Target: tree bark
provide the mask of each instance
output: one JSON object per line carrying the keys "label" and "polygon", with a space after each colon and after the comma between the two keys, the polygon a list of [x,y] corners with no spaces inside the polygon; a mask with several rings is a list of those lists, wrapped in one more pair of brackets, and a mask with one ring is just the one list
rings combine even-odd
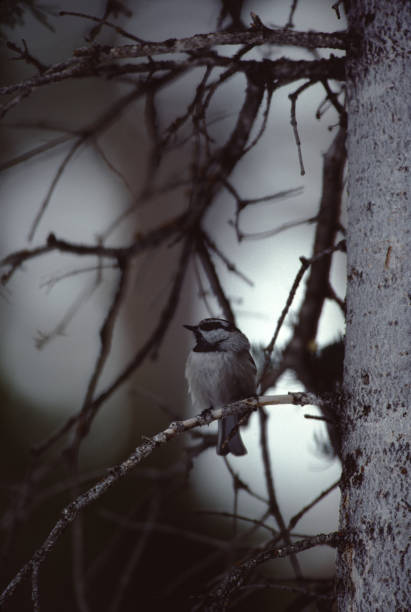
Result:
{"label": "tree bark", "polygon": [[410,131],[407,109],[411,99],[409,64],[406,59],[411,18],[411,4],[406,0],[355,0],[350,3],[349,15],[351,46],[347,64],[349,192],[347,240],[348,259],[347,320],[344,378],[345,401],[341,422],[343,473],[339,528],[346,533],[346,543],[339,553],[337,564],[339,611],[348,611],[405,611],[411,609],[407,572],[410,566],[407,545],[407,494],[409,474],[409,452],[407,410],[411,367],[409,351],[410,329],[409,309],[410,283],[410,220],[408,206]]}

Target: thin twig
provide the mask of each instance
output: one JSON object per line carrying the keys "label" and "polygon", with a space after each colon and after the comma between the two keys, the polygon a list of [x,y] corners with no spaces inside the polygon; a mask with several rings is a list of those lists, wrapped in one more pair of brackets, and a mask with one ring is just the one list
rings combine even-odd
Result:
{"label": "thin twig", "polygon": [[315,217],[312,217],[290,222],[285,223],[273,229],[255,233],[241,233],[242,240],[260,240],[270,238],[275,236],[287,230],[304,225],[308,225],[316,222],[317,218]]}
{"label": "thin twig", "polygon": [[100,18],[87,14],[79,12],[69,11],[60,11],[59,14],[61,16],[71,16],[80,17],[83,19],[88,19],[110,28],[114,29],[117,33],[126,38],[128,38],[136,42],[144,44],[146,41],[126,31],[119,26],[110,22],[105,19]]}
{"label": "thin twig", "polygon": [[111,384],[93,401],[92,408],[94,411],[112,395],[130,376],[149,354],[153,354],[159,347],[170,324],[178,304],[181,290],[189,260],[189,256],[192,249],[192,244],[191,239],[187,239],[182,249],[180,258],[178,264],[178,268],[172,288],[167,303],[162,312],[157,326],[147,341],[135,355],[129,363]]}
{"label": "thin twig", "polygon": [[304,418],[306,419],[317,420],[333,424],[334,422],[332,419],[321,416],[316,415],[304,414]]}
{"label": "thin twig", "polygon": [[84,143],[84,138],[78,138],[72,145],[59,166],[40,207],[40,208],[35,217],[32,224],[27,238],[30,243],[34,236],[36,230],[47,208],[55,189],[57,186],[66,168],[76,152]]}
{"label": "thin twig", "polygon": [[121,272],[116,292],[99,333],[101,346],[100,347],[100,352],[96,360],[95,366],[88,385],[82,408],[78,416],[78,420],[75,437],[73,444],[77,447],[82,439],[86,436],[89,430],[96,413],[97,407],[93,406],[92,399],[104,367],[110,353],[113,338],[114,326],[118,317],[120,309],[123,303],[125,293],[127,286],[130,266],[128,261],[121,262]]}
{"label": "thin twig", "polygon": [[120,180],[131,196],[135,199],[135,195],[131,186],[123,172],[120,171],[108,157],[100,144],[95,140],[92,143],[95,150],[100,157],[112,173],[116,175]]}
{"label": "thin twig", "polygon": [[288,525],[288,529],[292,530],[295,526],[301,519],[304,515],[335,489],[340,485],[341,479],[339,479],[322,492],[308,504],[305,506],[296,514],[291,518]]}
{"label": "thin twig", "polygon": [[0,172],[1,172],[35,157],[36,156],[48,151],[62,144],[64,144],[73,138],[73,135],[69,134],[70,135],[64,135],[50,140],[45,143],[32,148],[28,151],[9,160],[1,164],[0,165]]}
{"label": "thin twig", "polygon": [[285,27],[288,28],[292,28],[294,27],[293,20],[294,14],[297,8],[298,2],[298,0],[293,0],[292,3],[290,10],[289,16]]}
{"label": "thin twig", "polygon": [[135,88],[117,101],[100,117],[95,122],[89,129],[85,130],[73,144],[61,163],[58,168],[38,212],[35,217],[28,235],[28,240],[31,241],[43,215],[45,212],[52,196],[67,166],[78,149],[90,139],[94,138],[100,133],[106,130],[116,121],[118,121],[125,109],[135,100],[141,95],[139,88]]}
{"label": "thin twig", "polygon": [[7,47],[15,51],[18,55],[14,59],[22,60],[29,64],[33,65],[40,73],[44,73],[48,67],[32,55],[30,53],[26,41],[22,38],[23,48],[17,47],[19,46],[11,41],[7,41]]}
{"label": "thin twig", "polygon": [[301,194],[303,189],[302,187],[295,188],[256,198],[242,198],[233,186],[228,180],[224,179],[223,184],[235,199],[237,205],[236,207],[235,220],[228,222],[235,227],[238,240],[240,241],[253,235],[249,234],[244,234],[239,227],[239,223],[240,215],[245,208],[251,205],[254,205],[262,203],[285,199],[289,197],[293,197]]}
{"label": "thin twig", "polygon": [[[299,285],[305,272],[309,267],[309,266],[318,261],[322,258],[336,251],[343,250],[345,247],[345,241],[340,241],[338,244],[319,253],[310,259],[307,259],[303,257],[300,258],[301,264],[300,268],[295,278],[286,302],[279,319],[273,336],[270,342],[265,349],[266,357],[265,361],[259,380],[259,384],[262,384],[269,368],[271,355],[280,330],[294,298]],[[264,382],[263,387],[267,384]]]}
{"label": "thin twig", "polygon": [[254,286],[254,282],[250,279],[236,267],[234,263],[225,256],[223,252],[219,249],[214,241],[210,237],[207,233],[203,231],[202,235],[206,244],[223,262],[228,270],[234,274],[238,276],[243,280],[250,286]]}
{"label": "thin twig", "polygon": [[[272,515],[275,519],[278,525],[281,536],[285,543],[289,546],[291,545],[291,540],[289,531],[286,525],[279,507],[275,491],[272,467],[272,462],[269,451],[267,431],[268,417],[262,405],[259,409],[260,437],[260,443],[264,473],[269,502],[269,508]],[[290,557],[290,561],[297,579],[302,578],[302,571],[298,560],[293,553]]]}
{"label": "thin twig", "polygon": [[242,563],[237,565],[229,571],[210,593],[208,593],[204,599],[205,606],[207,610],[225,610],[229,605],[232,597],[244,584],[255,568],[264,563],[277,558],[281,558],[304,551],[317,546],[326,545],[336,547],[341,540],[341,534],[337,532],[333,532],[328,534],[321,534],[306,539],[285,547],[267,549],[253,556]]}
{"label": "thin twig", "polygon": [[92,272],[94,273],[99,272],[99,273],[103,270],[113,270],[118,269],[118,264],[109,264],[101,266],[99,263],[95,266],[88,266],[81,268],[72,270],[59,274],[54,274],[49,278],[41,282],[40,287],[46,289],[47,293],[51,292],[55,285],[63,280]]}
{"label": "thin twig", "polygon": [[229,550],[229,545],[225,539],[221,539],[202,534],[188,529],[184,527],[176,526],[151,520],[137,521],[127,519],[120,515],[109,511],[104,510],[100,512],[103,517],[125,528],[130,531],[144,532],[145,528],[149,527],[151,531],[172,535],[176,535],[182,538],[195,542],[208,545],[223,551]]}
{"label": "thin twig", "polygon": [[[273,537],[278,535],[278,531],[274,529],[261,520],[253,519],[249,517],[239,514],[238,513],[234,514],[230,512],[201,510],[196,512],[196,514],[203,514],[209,516],[220,516],[238,520],[251,523],[259,528],[262,528],[268,531]],[[267,519],[268,513],[264,513]]]}
{"label": "thin twig", "polygon": [[337,96],[331,89],[326,79],[322,79],[321,82],[323,86],[327,93],[327,97],[330,101],[341,117],[341,122],[346,124],[346,112],[343,105],[339,101]]}
{"label": "thin twig", "polygon": [[296,116],[296,102],[299,95],[306,89],[313,85],[315,81],[309,81],[302,85],[294,92],[288,96],[291,102],[291,120],[290,122],[292,126],[297,147],[299,163],[300,165],[300,174],[305,176],[305,169],[304,167],[301,149],[301,143],[298,131]]}
{"label": "thin twig", "polygon": [[172,219],[166,223],[144,234],[139,234],[134,242],[129,247],[105,247],[100,244],[92,245],[88,245],[71,242],[57,238],[53,233],[49,234],[45,245],[32,249],[25,249],[13,252],[0,260],[0,267],[9,267],[9,270],[2,275],[1,280],[3,284],[7,283],[18,268],[19,268],[27,261],[53,251],[64,253],[69,253],[81,256],[95,256],[105,258],[113,259],[117,261],[132,256],[136,256],[149,249],[156,248],[165,241],[171,238],[179,230],[186,219],[186,214],[184,213]]}

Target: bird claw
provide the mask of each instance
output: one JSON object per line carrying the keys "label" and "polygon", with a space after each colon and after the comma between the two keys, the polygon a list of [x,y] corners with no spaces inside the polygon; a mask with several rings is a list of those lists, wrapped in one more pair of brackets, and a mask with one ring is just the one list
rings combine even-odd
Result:
{"label": "bird claw", "polygon": [[211,416],[212,407],[211,407],[203,410],[200,414],[201,417],[206,418],[210,418]]}

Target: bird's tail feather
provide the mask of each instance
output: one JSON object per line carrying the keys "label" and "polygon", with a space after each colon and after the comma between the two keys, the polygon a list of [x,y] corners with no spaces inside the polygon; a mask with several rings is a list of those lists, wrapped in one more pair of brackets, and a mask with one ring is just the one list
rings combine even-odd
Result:
{"label": "bird's tail feather", "polygon": [[[247,452],[240,435],[238,428],[238,417],[235,415],[231,415],[218,421],[218,431],[217,454],[222,455],[226,455],[231,452],[233,455],[240,456],[247,454]],[[236,429],[235,433],[232,432]]]}

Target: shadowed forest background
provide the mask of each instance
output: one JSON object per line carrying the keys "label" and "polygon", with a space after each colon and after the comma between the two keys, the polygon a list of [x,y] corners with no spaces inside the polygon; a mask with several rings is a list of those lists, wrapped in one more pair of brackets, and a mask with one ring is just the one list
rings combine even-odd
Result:
{"label": "shadowed forest background", "polygon": [[[79,77],[52,79],[49,85],[11,92],[5,103],[1,131],[0,231],[3,284],[0,290],[0,449],[2,590],[46,538],[63,508],[107,474],[107,469],[125,460],[143,440],[192,414],[186,392],[184,365],[192,340],[182,326],[216,314],[234,320],[250,340],[261,375],[261,395],[308,391],[322,396],[340,388],[343,353],[345,270],[344,237],[344,88],[338,61],[345,53],[341,48],[242,44],[218,45],[214,47],[133,58],[91,63]],[[62,536],[42,565],[39,580],[41,610],[59,610],[212,609],[214,588],[227,570],[269,542],[285,546],[337,528],[340,468],[336,433],[329,439],[325,421],[304,418],[304,414],[332,420],[332,414],[312,405],[263,407],[243,430],[248,456],[225,460],[214,453],[216,424],[195,429],[160,448],[86,510]],[[48,9],[32,3],[11,3],[7,17],[2,15],[1,82],[8,85],[47,74],[48,67],[72,57],[73,50],[94,45],[111,46],[191,37],[206,33],[257,32],[266,28],[330,33],[346,28],[344,19],[327,0],[298,3],[157,1],[151,2],[71,2]],[[232,609],[331,610],[333,601],[334,549],[326,545],[262,564],[232,600]],[[33,587],[27,579],[4,606],[4,610],[30,610]],[[266,66],[275,61],[279,76],[259,73],[256,66]],[[330,79],[322,71],[321,58],[329,61]],[[86,11],[86,15],[63,15],[59,11]],[[281,58],[295,62],[294,74]]]}

